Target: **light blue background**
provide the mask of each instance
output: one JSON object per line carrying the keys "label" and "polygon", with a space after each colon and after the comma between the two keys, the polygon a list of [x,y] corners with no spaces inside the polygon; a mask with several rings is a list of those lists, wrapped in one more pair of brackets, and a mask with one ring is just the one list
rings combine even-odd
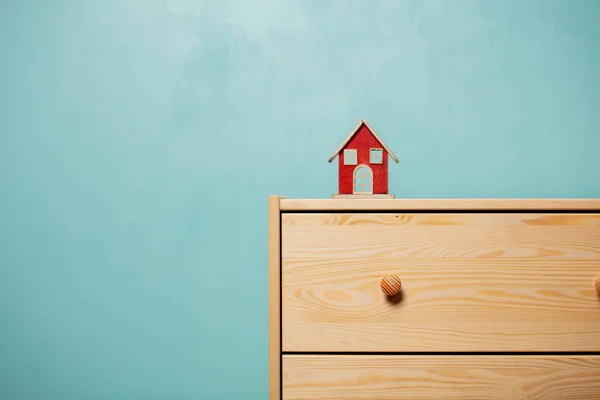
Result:
{"label": "light blue background", "polygon": [[337,189],[337,164],[326,161],[362,116],[367,119],[401,160],[390,166],[390,190],[399,197],[600,197],[600,2],[593,0],[304,1],[246,0],[90,0],[2,1],[0,8],[0,398],[13,400],[46,399],[266,399],[268,382],[267,289],[267,195],[329,198]]}

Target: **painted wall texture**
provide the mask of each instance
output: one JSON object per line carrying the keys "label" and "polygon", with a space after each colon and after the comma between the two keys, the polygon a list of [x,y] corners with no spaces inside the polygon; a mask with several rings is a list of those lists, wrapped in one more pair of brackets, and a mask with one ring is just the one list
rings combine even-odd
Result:
{"label": "painted wall texture", "polygon": [[410,0],[316,1],[151,0],[25,1],[0,2],[0,398],[17,400],[84,399],[267,399],[267,196],[328,197],[337,190],[337,165],[326,160],[363,116],[401,160],[390,164],[390,192],[399,197],[600,197],[600,2],[589,0]]}

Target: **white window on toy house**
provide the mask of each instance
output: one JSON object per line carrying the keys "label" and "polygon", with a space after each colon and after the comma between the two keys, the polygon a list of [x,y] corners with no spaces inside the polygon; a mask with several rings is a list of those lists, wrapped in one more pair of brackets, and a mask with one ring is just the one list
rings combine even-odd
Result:
{"label": "white window on toy house", "polygon": [[357,165],[357,150],[355,149],[345,149],[344,152],[344,164],[347,165]]}
{"label": "white window on toy house", "polygon": [[382,164],[383,158],[383,150],[380,148],[371,148],[370,151],[370,163],[373,164]]}
{"label": "white window on toy house", "polygon": [[373,194],[373,174],[371,168],[365,165],[361,165],[356,168],[354,172],[353,183],[353,193],[358,194]]}

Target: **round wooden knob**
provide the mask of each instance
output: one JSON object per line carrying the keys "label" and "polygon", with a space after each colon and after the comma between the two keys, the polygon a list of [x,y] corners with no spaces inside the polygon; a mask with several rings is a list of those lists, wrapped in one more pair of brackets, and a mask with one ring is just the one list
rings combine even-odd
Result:
{"label": "round wooden knob", "polygon": [[390,296],[394,296],[399,294],[401,290],[402,285],[401,281],[399,277],[395,275],[385,275],[381,280],[380,286],[382,290],[386,295]]}
{"label": "round wooden knob", "polygon": [[594,286],[597,292],[600,293],[600,276],[596,277],[596,278],[594,282]]}

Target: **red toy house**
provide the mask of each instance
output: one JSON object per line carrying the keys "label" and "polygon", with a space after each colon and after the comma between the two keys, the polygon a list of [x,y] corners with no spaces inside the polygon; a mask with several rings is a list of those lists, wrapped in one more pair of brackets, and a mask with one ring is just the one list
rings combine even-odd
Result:
{"label": "red toy house", "polygon": [[328,161],[331,163],[339,153],[339,194],[334,194],[332,198],[394,198],[394,194],[388,194],[388,154],[396,163],[400,162],[396,157],[369,125],[365,119],[361,119],[357,126],[349,135]]}

